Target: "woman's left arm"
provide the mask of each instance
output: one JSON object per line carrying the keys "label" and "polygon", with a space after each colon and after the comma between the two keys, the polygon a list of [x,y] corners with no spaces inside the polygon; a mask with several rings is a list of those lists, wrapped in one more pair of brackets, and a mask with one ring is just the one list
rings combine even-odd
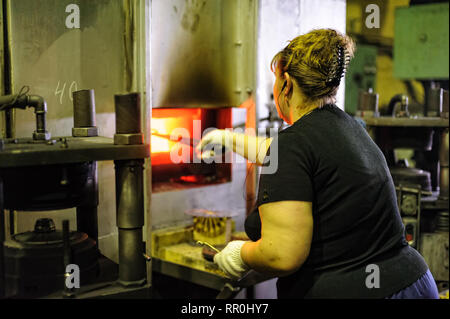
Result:
{"label": "woman's left arm", "polygon": [[244,263],[251,268],[259,272],[269,274],[276,276],[284,276],[296,271],[305,261],[309,254],[312,239],[313,229],[312,202],[294,201],[280,201],[264,204],[259,207],[262,227],[261,230],[261,239],[255,242],[246,242],[241,249],[241,257]]}

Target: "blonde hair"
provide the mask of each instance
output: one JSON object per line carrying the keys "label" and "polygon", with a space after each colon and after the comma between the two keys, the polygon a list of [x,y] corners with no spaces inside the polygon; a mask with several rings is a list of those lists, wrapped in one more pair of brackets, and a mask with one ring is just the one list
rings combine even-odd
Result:
{"label": "blonde hair", "polygon": [[306,103],[317,103],[320,107],[326,104],[336,102],[336,94],[343,76],[353,55],[355,47],[354,42],[351,38],[332,29],[317,29],[295,38],[282,50],[275,55],[271,63],[271,70],[274,72],[277,66],[281,72],[286,72],[295,79],[301,90],[307,99]]}

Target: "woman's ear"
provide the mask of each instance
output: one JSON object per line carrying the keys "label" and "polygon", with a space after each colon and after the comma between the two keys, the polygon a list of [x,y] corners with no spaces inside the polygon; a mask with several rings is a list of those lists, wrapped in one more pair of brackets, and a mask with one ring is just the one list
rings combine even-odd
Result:
{"label": "woman's ear", "polygon": [[289,74],[290,73],[284,72],[283,77],[285,81],[286,84],[282,86],[284,86],[286,87],[284,93],[285,97],[286,96],[291,93],[292,87],[293,85],[292,80]]}

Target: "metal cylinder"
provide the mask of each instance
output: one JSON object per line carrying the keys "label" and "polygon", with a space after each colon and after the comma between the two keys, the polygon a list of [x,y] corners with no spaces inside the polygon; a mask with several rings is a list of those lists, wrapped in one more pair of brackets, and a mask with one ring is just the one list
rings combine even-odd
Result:
{"label": "metal cylinder", "polygon": [[440,147],[439,156],[440,165],[446,167],[450,166],[449,165],[449,130],[448,128],[443,131],[443,132],[441,136],[441,143]]}
{"label": "metal cylinder", "polygon": [[73,92],[73,97],[74,119],[74,128],[91,127],[96,127],[95,108],[95,101],[94,90],[90,89],[88,90],[82,90]]}
{"label": "metal cylinder", "polygon": [[73,92],[74,125],[72,129],[72,136],[77,137],[89,137],[98,136],[98,130],[96,126],[95,109],[95,99],[94,90],[90,89],[91,90],[82,90]]}
{"label": "metal cylinder", "polygon": [[115,103],[116,125],[116,134],[136,134],[141,133],[141,118],[140,93],[131,93],[129,94],[119,95],[115,95]]}
{"label": "metal cylinder", "polygon": [[98,213],[97,208],[99,200],[98,197],[98,177],[97,162],[90,162],[89,165],[89,170],[87,182],[86,193],[87,191],[85,203],[83,205],[77,206],[76,210],[77,224],[77,230],[85,233],[98,244]]}
{"label": "metal cylinder", "polygon": [[439,182],[440,191],[439,196],[440,198],[449,199],[449,130],[445,129],[442,134],[439,156],[440,173]]}
{"label": "metal cylinder", "polygon": [[125,160],[123,161],[115,161],[116,179],[117,226],[120,228],[133,228],[142,227],[144,223],[143,173],[143,168],[144,160]]}
{"label": "metal cylinder", "polygon": [[39,112],[36,112],[36,132],[39,133],[46,133],[46,121],[45,112],[41,111],[37,111]]}
{"label": "metal cylinder", "polygon": [[370,90],[366,92],[360,92],[358,96],[358,104],[357,111],[358,115],[363,116],[379,116],[378,104],[379,96],[376,92],[375,94],[372,89],[368,89]]}
{"label": "metal cylinder", "polygon": [[443,91],[445,91],[441,88],[431,88],[429,94],[428,94],[426,103],[427,103],[425,110],[425,116],[435,117],[440,115],[442,111],[443,101]]}
{"label": "metal cylinder", "polygon": [[6,291],[5,293],[6,287],[5,277],[4,258],[4,253],[5,231],[5,220],[3,202],[3,183],[1,177],[0,180],[0,298],[1,298],[5,297]]}
{"label": "metal cylinder", "polygon": [[449,92],[448,90],[444,90],[443,93],[442,105],[442,109],[440,115],[441,118],[445,118],[448,119],[449,117]]}
{"label": "metal cylinder", "polygon": [[142,228],[130,229],[123,229],[119,228],[119,283],[124,286],[137,286],[145,284],[146,280],[146,271],[144,253],[144,248],[142,239],[143,237]]}
{"label": "metal cylinder", "polygon": [[119,230],[119,283],[125,286],[138,285],[143,285],[146,281],[146,271],[144,255],[142,228],[144,224],[143,171],[144,160],[124,160],[122,161],[115,161],[116,187],[116,201],[117,223]]}

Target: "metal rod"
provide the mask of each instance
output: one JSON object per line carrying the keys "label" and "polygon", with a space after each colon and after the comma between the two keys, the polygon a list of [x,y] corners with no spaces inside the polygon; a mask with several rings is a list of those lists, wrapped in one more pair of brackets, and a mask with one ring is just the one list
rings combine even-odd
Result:
{"label": "metal rod", "polygon": [[[136,159],[132,160],[115,160],[116,193],[116,220],[119,231],[119,284],[126,286],[139,286],[145,284],[147,280],[146,266],[145,259],[143,255],[145,252],[143,242],[144,210],[144,196],[143,171],[144,159]],[[130,93],[122,95],[115,95],[116,134],[114,136],[114,144],[124,144],[128,145],[141,144],[143,141],[143,136],[141,132],[141,118],[140,93]]]}
{"label": "metal rod", "polygon": [[98,180],[98,175],[97,162],[90,162],[89,175],[89,188],[87,196],[87,200],[85,204],[76,208],[77,228],[78,231],[86,233],[91,239],[95,240],[97,246],[98,248]]}
{"label": "metal rod", "polygon": [[146,282],[146,271],[145,260],[143,256],[144,250],[142,228],[144,225],[144,209],[143,186],[143,166],[144,160],[126,160],[124,161],[115,161],[116,187],[116,201],[117,223],[119,230],[119,283],[125,286],[132,286],[141,285]]}
{"label": "metal rod", "polygon": [[67,266],[72,263],[71,262],[71,256],[70,237],[70,233],[69,220],[63,220],[62,225],[63,223],[63,257],[64,269],[65,277],[64,275],[63,297],[66,298],[70,298],[74,296],[74,293],[72,289],[67,286],[66,282],[66,278],[70,275],[66,271]]}
{"label": "metal rod", "polygon": [[210,244],[206,242],[199,241],[195,242],[199,245],[206,246],[210,248],[216,252],[219,253],[220,251],[216,248]]}
{"label": "metal rod", "polygon": [[5,278],[4,257],[4,253],[5,231],[5,220],[3,202],[3,183],[0,177],[0,298],[6,297],[5,296],[6,292],[5,291],[6,285]]}

